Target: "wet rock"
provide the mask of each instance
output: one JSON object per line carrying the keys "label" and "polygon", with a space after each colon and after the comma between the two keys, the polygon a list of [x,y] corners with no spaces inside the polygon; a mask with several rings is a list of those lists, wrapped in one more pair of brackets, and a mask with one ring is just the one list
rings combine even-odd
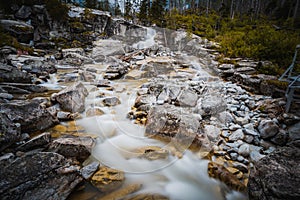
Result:
{"label": "wet rock", "polygon": [[255,164],[255,169],[251,170],[249,180],[248,187],[249,197],[252,199],[298,199],[300,196],[299,183],[300,185],[300,172],[298,167],[296,167],[300,165],[300,152],[299,148],[291,147],[284,147],[278,149],[272,153],[266,156],[260,160]]}
{"label": "wet rock", "polygon": [[35,200],[48,198],[55,199],[66,199],[71,192],[82,179],[77,171],[78,167],[70,165],[70,163],[62,156],[58,154],[49,152],[41,152],[39,153],[28,153],[21,157],[16,158],[13,162],[9,162],[5,167],[1,168],[0,173],[0,191],[2,199],[31,199]]}
{"label": "wet rock", "polygon": [[208,173],[210,177],[215,178],[221,181],[226,184],[226,185],[232,189],[239,191],[244,191],[246,190],[246,186],[239,181],[235,176],[222,165],[213,162],[209,162],[208,165]]}
{"label": "wet rock", "polygon": [[31,83],[32,77],[31,75],[26,72],[24,72],[20,70],[15,67],[7,65],[1,64],[0,65],[0,82],[17,83]]}
{"label": "wet rock", "polygon": [[29,59],[25,60],[23,65],[22,66],[22,70],[26,71],[27,72],[32,74],[36,74],[38,76],[36,77],[43,76],[47,76],[50,74],[56,73],[57,71],[57,70],[54,65],[49,64],[41,61],[42,60],[32,59]]}
{"label": "wet rock", "polygon": [[58,93],[54,93],[51,97],[52,100],[57,101],[60,105],[62,109],[62,110],[70,112],[83,112],[85,108],[85,98],[88,94],[88,92],[84,85],[83,84],[79,82],[80,83],[75,83],[75,84],[66,88]]}
{"label": "wet rock", "polygon": [[122,186],[123,183],[125,179],[124,172],[119,171],[115,169],[110,168],[103,166],[101,167],[100,167],[98,171],[93,175],[91,179],[91,183],[96,187],[102,192],[104,192],[104,193],[112,191]]}
{"label": "wet rock", "polygon": [[60,120],[74,120],[78,115],[78,113],[73,113],[61,111],[58,111],[57,114],[57,118]]}
{"label": "wet rock", "polygon": [[92,163],[84,167],[80,170],[80,172],[83,178],[87,180],[91,178],[93,175],[98,169],[100,165],[100,163],[98,162],[92,162]]}
{"label": "wet rock", "polygon": [[[130,184],[108,194],[100,198],[102,199],[99,200],[107,200],[118,199],[123,199],[121,200],[129,199],[125,196],[131,196],[130,194],[135,192],[139,190],[142,186],[141,184]],[[141,198],[137,197],[137,198],[142,200],[147,199],[147,197],[142,195],[135,195],[137,196],[141,196]],[[136,198],[132,197],[135,199],[137,199]],[[128,198],[131,199],[133,198]],[[163,198],[162,200],[164,200]]]}
{"label": "wet rock", "polygon": [[86,116],[89,117],[95,116],[99,116],[104,114],[104,111],[99,108],[89,108],[86,112]]}
{"label": "wet rock", "polygon": [[288,132],[290,140],[293,141],[300,140],[300,133],[299,135],[300,131],[300,122],[299,122],[295,124],[290,127],[289,126]]}
{"label": "wet rock", "polygon": [[198,95],[193,91],[189,89],[184,89],[184,91],[183,89],[179,95],[176,100],[175,105],[179,106],[188,107],[195,107],[197,103],[198,97]]}
{"label": "wet rock", "polygon": [[169,198],[163,195],[159,194],[145,194],[141,193],[143,194],[138,194],[132,195],[129,197],[124,198],[124,200],[169,200]]}
{"label": "wet rock", "polygon": [[51,134],[47,132],[33,138],[25,143],[19,146],[18,146],[17,150],[20,151],[28,151],[33,149],[42,148],[46,148],[50,142],[51,138]]}
{"label": "wet rock", "polygon": [[128,72],[128,70],[127,66],[125,66],[116,64],[114,65],[109,65],[107,68],[103,77],[105,79],[112,80],[121,78],[122,76]]}
{"label": "wet rock", "polygon": [[24,134],[24,132],[31,133],[44,130],[54,125],[58,122],[57,118],[53,117],[50,113],[37,102],[33,101],[29,102],[25,101],[23,102],[6,103],[1,105],[0,106],[0,110],[6,113],[8,118],[15,123],[19,123],[21,126],[21,130]]}
{"label": "wet rock", "polygon": [[108,56],[121,55],[125,54],[125,52],[123,48],[123,46],[121,42],[117,40],[99,40],[95,42],[94,43],[95,47],[93,48],[92,57],[93,59],[97,59],[97,57],[102,56]]}
{"label": "wet rock", "polygon": [[115,106],[121,104],[121,101],[116,97],[108,97],[104,99],[103,98],[103,102],[105,106]]}
{"label": "wet rock", "polygon": [[17,123],[17,124],[12,121],[7,114],[0,109],[1,110],[0,115],[0,138],[0,152],[1,152],[6,148],[15,143],[21,140],[21,128],[20,124]]}
{"label": "wet rock", "polygon": [[55,152],[60,154],[68,158],[75,158],[79,161],[83,162],[85,160],[90,156],[91,152],[92,149],[95,144],[95,142],[93,138],[89,137],[68,137],[64,138],[60,138],[56,139],[51,143],[49,147],[49,151]]}
{"label": "wet rock", "polygon": [[266,139],[274,136],[279,132],[279,128],[277,124],[274,121],[270,120],[262,120],[259,125],[258,127],[259,133],[260,131],[260,136],[264,139]]}
{"label": "wet rock", "polygon": [[178,143],[183,146],[188,147],[193,143],[200,147],[203,145],[207,145],[208,138],[203,134],[197,134],[200,124],[196,117],[188,113],[177,107],[169,105],[165,105],[159,106],[152,107],[149,113],[147,122],[146,126],[145,135],[151,137],[169,141],[172,139],[173,142]]}
{"label": "wet rock", "polygon": [[48,89],[46,87],[38,85],[33,84],[21,83],[0,83],[0,88],[4,89],[5,90],[10,93],[15,94],[27,94],[35,92],[36,93],[40,93],[48,91]]}
{"label": "wet rock", "polygon": [[151,160],[166,159],[168,157],[169,153],[168,151],[159,147],[155,146],[146,146],[148,147],[143,147],[135,150],[133,151],[139,155],[138,157],[148,159],[146,160]]}

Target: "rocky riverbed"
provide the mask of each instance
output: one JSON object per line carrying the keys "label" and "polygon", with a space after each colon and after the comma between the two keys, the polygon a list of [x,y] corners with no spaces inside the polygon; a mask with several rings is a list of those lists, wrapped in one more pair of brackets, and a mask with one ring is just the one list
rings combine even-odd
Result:
{"label": "rocky riverbed", "polygon": [[[95,32],[103,29],[114,30],[112,37],[95,41],[91,48],[70,48],[40,56],[16,55],[12,49],[4,58],[0,68],[0,157],[0,194],[3,199],[190,199],[282,199],[297,199],[300,194],[298,186],[300,176],[296,166],[299,166],[299,150],[300,116],[296,109],[291,113],[284,113],[285,99],[251,93],[245,89],[259,93],[264,90],[264,75],[251,76],[257,63],[250,61],[239,61],[240,67],[222,64],[217,61],[218,52],[210,49],[217,44],[196,36],[190,36],[186,32],[161,29],[156,27],[148,28],[120,22],[98,28]],[[82,11],[73,7],[72,17],[79,15]],[[110,17],[107,13],[93,11],[96,15]],[[225,81],[217,74],[226,75],[232,81]]]}

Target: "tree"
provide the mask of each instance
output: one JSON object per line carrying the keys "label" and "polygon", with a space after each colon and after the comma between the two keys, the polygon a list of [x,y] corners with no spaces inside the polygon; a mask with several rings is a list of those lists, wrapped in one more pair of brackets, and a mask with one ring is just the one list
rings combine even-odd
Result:
{"label": "tree", "polygon": [[146,0],[142,0],[140,5],[140,9],[139,9],[140,11],[138,15],[138,18],[142,24],[147,25],[149,20],[148,21],[149,16],[149,12],[148,1]]}
{"label": "tree", "polygon": [[132,8],[133,4],[132,4],[131,0],[126,0],[125,3],[125,8],[124,17],[127,19],[132,19]]}
{"label": "tree", "polygon": [[85,0],[84,5],[84,6],[88,8],[95,9],[98,7],[98,1],[96,0]]}
{"label": "tree", "polygon": [[152,23],[158,24],[162,25],[161,24],[164,18],[165,10],[166,1],[164,0],[153,0],[150,10],[149,16]]}

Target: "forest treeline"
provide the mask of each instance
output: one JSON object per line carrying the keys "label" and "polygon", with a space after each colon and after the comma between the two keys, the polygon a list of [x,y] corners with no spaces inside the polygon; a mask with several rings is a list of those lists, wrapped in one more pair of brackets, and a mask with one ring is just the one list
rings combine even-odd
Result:
{"label": "forest treeline", "polygon": [[273,62],[275,66],[271,69],[263,72],[273,74],[280,74],[291,62],[296,44],[300,44],[300,0],[117,0],[113,1],[105,0],[14,0],[8,1],[4,0],[0,0],[0,5],[7,13],[14,4],[46,4],[48,9],[50,9],[50,15],[59,20],[65,19],[67,11],[65,4],[70,3],[85,7],[109,11],[114,15],[120,15],[129,20],[145,25],[156,25],[162,27],[174,29],[184,29],[191,33],[213,40],[222,44],[219,50],[225,57],[235,57],[250,58],[258,60],[269,60]]}

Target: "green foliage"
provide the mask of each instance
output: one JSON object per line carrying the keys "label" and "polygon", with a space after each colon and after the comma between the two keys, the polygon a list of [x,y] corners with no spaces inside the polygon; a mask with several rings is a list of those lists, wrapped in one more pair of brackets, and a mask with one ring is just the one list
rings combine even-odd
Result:
{"label": "green foliage", "polygon": [[22,51],[27,51],[30,55],[33,51],[33,49],[29,47],[21,45],[17,40],[17,39],[12,36],[9,33],[5,32],[0,26],[0,47],[5,46],[11,46],[17,49],[24,50]]}

